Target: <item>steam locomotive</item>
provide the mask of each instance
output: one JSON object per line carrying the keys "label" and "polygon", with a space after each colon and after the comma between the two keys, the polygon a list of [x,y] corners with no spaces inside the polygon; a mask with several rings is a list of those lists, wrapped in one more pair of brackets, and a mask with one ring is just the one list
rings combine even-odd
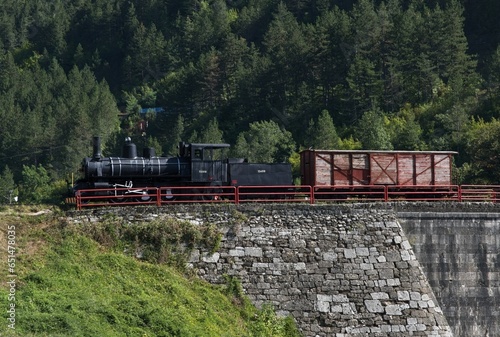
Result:
{"label": "steam locomotive", "polygon": [[[99,137],[93,137],[93,152],[92,156],[83,160],[81,168],[83,177],[77,181],[73,188],[75,194],[81,190],[98,195],[111,192],[115,198],[118,194],[133,194],[145,201],[149,199],[148,188],[159,187],[198,187],[211,186],[215,188],[225,186],[263,186],[292,185],[292,170],[289,164],[248,163],[244,158],[228,158],[226,154],[230,144],[180,143],[178,156],[156,157],[154,148],[144,148],[142,157],[137,155],[137,148],[130,138],[126,139],[121,157],[103,157],[101,153],[101,141]],[[182,191],[193,192],[188,189]],[[113,197],[110,201],[117,200]]]}

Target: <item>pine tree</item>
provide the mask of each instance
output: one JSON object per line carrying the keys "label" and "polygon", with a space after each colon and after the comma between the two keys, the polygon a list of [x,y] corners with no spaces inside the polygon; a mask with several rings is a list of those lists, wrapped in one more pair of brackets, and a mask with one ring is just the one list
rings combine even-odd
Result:
{"label": "pine tree", "polygon": [[199,75],[198,86],[199,98],[195,99],[197,104],[201,110],[212,109],[218,107],[222,96],[222,88],[220,63],[219,54],[213,47],[208,53],[201,55],[199,63]]}
{"label": "pine tree", "polygon": [[266,56],[270,62],[268,70],[265,80],[266,81],[265,94],[270,106],[282,121],[288,117],[290,107],[296,105],[296,100],[300,99],[300,92],[302,83],[307,79],[307,65],[304,61],[309,49],[309,45],[305,40],[304,35],[298,22],[288,10],[284,4],[280,3],[267,32],[264,37],[263,43],[266,49]]}
{"label": "pine tree", "polygon": [[313,80],[311,84],[315,90],[321,90],[317,94],[322,96],[314,98],[316,100],[321,99],[321,108],[330,108],[334,106],[337,108],[345,106],[345,100],[342,99],[345,94],[346,85],[345,81],[348,71],[350,62],[355,53],[354,44],[352,40],[351,27],[350,19],[346,12],[336,9],[322,13],[314,27],[312,49],[311,51],[312,57],[310,64]]}
{"label": "pine tree", "polygon": [[184,118],[179,114],[174,124],[169,128],[170,130],[168,134],[169,135],[166,140],[165,153],[169,155],[174,155],[178,154],[178,148],[179,142],[183,141],[184,131]]}
{"label": "pine tree", "polygon": [[308,138],[310,143],[305,146],[311,146],[317,149],[338,149],[340,145],[340,139],[338,135],[331,116],[327,110],[323,110],[318,118],[316,123],[311,120],[310,125],[308,131]]}
{"label": "pine tree", "polygon": [[450,85],[458,100],[464,94],[471,94],[471,87],[476,88],[479,79],[475,72],[476,62],[467,54],[468,46],[467,39],[464,32],[464,25],[463,6],[456,0],[451,0],[443,10],[438,7],[433,11],[431,28],[433,28],[432,35],[429,36],[431,45],[430,52],[431,58],[437,66],[438,73],[444,81]]}
{"label": "pine tree", "polygon": [[223,143],[223,134],[221,130],[219,129],[219,125],[217,120],[218,119],[215,118],[211,119],[207,126],[201,133],[198,139],[198,142],[203,143]]}
{"label": "pine tree", "polygon": [[356,132],[357,138],[359,138],[362,144],[364,149],[375,150],[392,150],[393,147],[390,141],[390,136],[385,125],[385,117],[379,108],[372,108],[372,109],[364,113],[358,124]]}
{"label": "pine tree", "polygon": [[0,178],[0,203],[13,203],[16,192],[16,188],[14,180],[14,176],[12,172],[6,164]]}

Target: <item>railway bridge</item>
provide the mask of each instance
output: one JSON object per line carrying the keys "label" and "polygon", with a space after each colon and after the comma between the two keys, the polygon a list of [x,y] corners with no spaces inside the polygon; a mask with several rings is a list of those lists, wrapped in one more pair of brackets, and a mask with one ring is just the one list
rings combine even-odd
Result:
{"label": "railway bridge", "polygon": [[493,203],[407,203],[396,203],[289,205],[279,204],[247,204],[243,205],[221,204],[177,205],[170,207],[149,207],[111,208],[73,212],[74,219],[81,222],[93,222],[110,212],[132,223],[165,218],[173,218],[198,224],[208,222],[216,225],[222,235],[221,245],[215,253],[194,248],[189,263],[201,277],[212,283],[223,283],[228,274],[239,279],[247,295],[258,306],[267,303],[273,304],[279,314],[293,316],[304,335],[309,337],[386,336],[430,336],[491,337],[500,335],[500,205]]}

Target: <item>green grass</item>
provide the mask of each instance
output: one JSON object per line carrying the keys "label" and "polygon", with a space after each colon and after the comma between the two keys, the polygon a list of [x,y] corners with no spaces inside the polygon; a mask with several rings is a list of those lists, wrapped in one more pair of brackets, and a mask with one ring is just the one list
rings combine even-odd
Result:
{"label": "green grass", "polygon": [[[3,319],[0,328],[0,336],[104,336],[179,336],[183,337],[222,336],[234,337],[239,336],[299,336],[291,319],[277,319],[271,307],[266,307],[260,311],[254,308],[243,296],[237,280],[229,279],[226,287],[216,287],[193,277],[187,277],[176,269],[167,265],[138,260],[119,251],[131,244],[123,238],[128,236],[123,232],[112,239],[106,237],[106,246],[94,239],[96,231],[82,230],[61,224],[58,218],[44,216],[38,224],[31,218],[26,221],[18,218],[9,221],[18,221],[16,232],[19,249],[16,264],[17,277],[16,288],[16,330],[7,327],[8,289],[4,284],[0,289],[0,306]],[[117,234],[121,229],[120,225],[115,223]],[[108,223],[104,228],[108,229],[113,224]]]}

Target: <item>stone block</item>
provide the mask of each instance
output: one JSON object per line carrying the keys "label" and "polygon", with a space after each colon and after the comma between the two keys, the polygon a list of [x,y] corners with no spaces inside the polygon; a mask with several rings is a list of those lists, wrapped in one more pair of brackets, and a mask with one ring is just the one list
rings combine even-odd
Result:
{"label": "stone block", "polygon": [[382,325],[380,326],[381,332],[386,333],[392,332],[392,328],[391,325],[384,324],[386,325]]}
{"label": "stone block", "polygon": [[339,294],[337,295],[331,295],[331,300],[332,302],[341,303],[345,303],[349,302],[348,296],[343,294]]}
{"label": "stone block", "polygon": [[418,304],[420,308],[428,308],[428,302],[426,301],[418,301]]}
{"label": "stone block", "polygon": [[422,299],[422,296],[420,292],[410,292],[410,296],[411,300],[418,301]]}
{"label": "stone block", "polygon": [[385,253],[386,260],[389,261],[394,262],[401,261],[401,255],[400,251],[393,250]]}
{"label": "stone block", "polygon": [[370,296],[375,300],[388,300],[389,298],[389,294],[384,292],[374,292],[376,293],[371,293]]}
{"label": "stone block", "polygon": [[401,244],[401,247],[404,249],[409,250],[411,249],[411,245],[408,240],[404,240]]}
{"label": "stone block", "polygon": [[317,301],[316,306],[316,310],[318,310],[320,312],[326,312],[324,313],[330,312],[330,302],[324,301]]}
{"label": "stone block", "polygon": [[372,313],[384,313],[384,309],[380,301],[381,300],[365,300],[365,305],[367,310]]}
{"label": "stone block", "polygon": [[407,317],[407,324],[409,325],[411,324],[416,325],[418,323],[418,319],[413,317],[409,317],[408,319]]}
{"label": "stone block", "polygon": [[331,307],[331,312],[334,313],[342,313],[343,311],[342,304],[338,304],[336,305],[332,304]]}
{"label": "stone block", "polygon": [[323,260],[326,261],[336,261],[338,255],[334,252],[325,252],[327,253],[323,253]]}
{"label": "stone block", "polygon": [[343,315],[350,315],[357,314],[357,311],[355,306],[354,303],[344,303],[340,306],[342,306],[342,311]]}
{"label": "stone block", "polygon": [[399,301],[410,301],[410,293],[407,291],[397,291],[397,297]]}
{"label": "stone block", "polygon": [[213,254],[206,254],[202,256],[202,261],[208,263],[216,263],[219,261],[220,253],[217,253],[217,252]]}
{"label": "stone block", "polygon": [[360,269],[363,270],[370,270],[374,269],[373,264],[369,263],[361,263],[360,265]]}
{"label": "stone block", "polygon": [[344,254],[345,258],[352,259],[352,258],[356,258],[357,256],[355,249],[344,249]]}
{"label": "stone block", "polygon": [[359,247],[354,249],[356,250],[355,251],[358,256],[368,256],[370,255],[369,250],[368,248],[364,247]]}
{"label": "stone block", "polygon": [[378,271],[380,279],[386,279],[386,280],[395,278],[394,277],[394,270],[392,269],[379,269]]}
{"label": "stone block", "polygon": [[294,269],[297,270],[305,270],[306,268],[306,264],[303,262],[298,262],[300,263],[295,263],[294,265]]}
{"label": "stone block", "polygon": [[229,250],[229,255],[235,257],[240,257],[245,255],[245,251],[243,247],[239,248]]}
{"label": "stone block", "polygon": [[403,250],[401,253],[401,258],[403,261],[407,261],[414,260],[414,258],[410,252],[406,250]]}
{"label": "stone block", "polygon": [[387,285],[390,286],[399,286],[400,284],[400,280],[397,278],[393,279],[388,279],[387,281]]}
{"label": "stone block", "polygon": [[262,248],[256,247],[246,247],[244,248],[245,254],[245,256],[258,257],[263,257]]}

